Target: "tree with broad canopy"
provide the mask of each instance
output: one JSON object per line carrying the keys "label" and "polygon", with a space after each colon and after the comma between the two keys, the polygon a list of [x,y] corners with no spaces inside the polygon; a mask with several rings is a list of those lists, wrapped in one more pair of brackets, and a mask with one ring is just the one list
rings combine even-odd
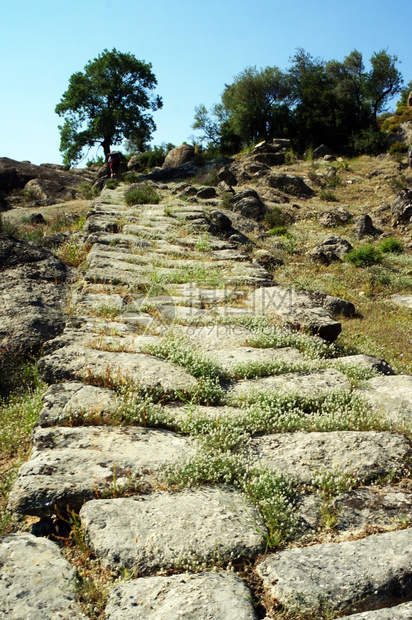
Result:
{"label": "tree with broad canopy", "polygon": [[83,72],[76,72],[70,77],[69,86],[55,109],[57,114],[65,119],[64,124],[59,127],[61,137],[60,150],[63,154],[63,163],[69,166],[80,160],[84,148],[100,144],[103,148],[106,159],[113,145],[119,145],[124,138],[131,139],[143,148],[147,144],[156,128],[151,112],[162,108],[162,98],[151,93],[157,83],[151,64],[138,60],[131,53],[122,53],[114,49],[111,51],[105,50],[96,58],[86,64]]}

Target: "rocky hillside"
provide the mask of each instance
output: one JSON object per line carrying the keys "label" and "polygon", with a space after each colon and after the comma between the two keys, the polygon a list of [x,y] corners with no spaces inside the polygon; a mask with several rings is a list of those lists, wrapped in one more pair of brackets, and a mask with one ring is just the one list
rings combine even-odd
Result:
{"label": "rocky hillside", "polygon": [[[8,530],[0,541],[0,610],[5,617],[56,618],[178,618],[228,620],[268,618],[377,620],[412,617],[412,504],[411,463],[412,369],[411,360],[412,208],[410,171],[388,156],[345,161],[327,153],[312,162],[293,161],[285,143],[278,141],[235,160],[198,168],[189,162],[106,187],[91,204],[86,219],[48,250],[10,235],[0,236],[0,277],[11,279],[15,272],[27,292],[14,302],[10,295],[4,321],[13,318],[20,328],[2,335],[3,354],[20,338],[26,319],[30,333],[36,323],[21,300],[38,283],[35,302],[58,335],[48,332],[38,367],[45,388],[28,459],[21,467],[8,496]],[[48,222],[24,221],[19,227],[20,237],[44,233]],[[67,261],[67,244],[77,248],[79,260],[64,266],[55,256]],[[51,264],[54,288],[46,287],[47,261]],[[10,223],[17,214],[9,211],[2,219]]]}

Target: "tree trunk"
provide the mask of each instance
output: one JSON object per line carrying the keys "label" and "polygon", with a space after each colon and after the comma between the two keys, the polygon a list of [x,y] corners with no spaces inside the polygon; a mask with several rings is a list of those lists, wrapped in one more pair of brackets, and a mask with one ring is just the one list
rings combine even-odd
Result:
{"label": "tree trunk", "polygon": [[101,143],[103,147],[104,151],[105,158],[106,162],[111,149],[111,143],[110,138],[107,138],[105,137],[102,143]]}

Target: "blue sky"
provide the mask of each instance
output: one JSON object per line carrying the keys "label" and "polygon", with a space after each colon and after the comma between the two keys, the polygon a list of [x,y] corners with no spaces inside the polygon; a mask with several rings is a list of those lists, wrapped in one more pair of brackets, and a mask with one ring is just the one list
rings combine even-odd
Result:
{"label": "blue sky", "polygon": [[163,108],[154,114],[157,129],[152,143],[172,142],[177,145],[194,137],[192,127],[195,106],[203,103],[208,107],[219,101],[225,85],[232,82],[233,77],[249,66],[277,66],[283,70],[288,68],[289,60],[300,47],[316,57],[341,60],[355,48],[362,52],[366,66],[372,53],[384,49],[401,60],[399,67],[407,84],[412,78],[411,25],[412,21],[412,2],[404,0],[395,3],[384,0],[346,0],[340,3],[323,0],[193,0],[71,0],[67,3],[56,0],[3,0],[0,7],[0,39],[2,43],[2,61],[0,65],[1,103],[0,128],[0,156],[40,163],[61,163],[59,125],[61,121],[53,110],[68,86],[69,77],[107,48],[132,53],[140,60],[150,62],[158,81],[157,93],[163,98]]}

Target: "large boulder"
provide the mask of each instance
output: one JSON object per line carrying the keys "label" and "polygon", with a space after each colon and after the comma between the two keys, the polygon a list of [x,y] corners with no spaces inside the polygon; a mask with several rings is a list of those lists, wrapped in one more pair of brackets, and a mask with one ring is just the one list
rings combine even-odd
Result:
{"label": "large boulder", "polygon": [[65,284],[70,274],[69,270],[56,256],[46,249],[33,243],[18,240],[8,235],[0,235],[0,296],[2,300],[0,307],[0,371],[7,372],[7,364],[17,357],[39,350],[44,342],[55,337],[64,329],[65,317]]}
{"label": "large boulder", "polygon": [[[6,195],[15,190],[23,189],[32,179],[37,179],[38,183],[34,191],[39,192],[46,192],[48,201],[56,198],[55,202],[60,202],[62,198],[62,193],[69,193],[71,198],[71,192],[77,190],[82,183],[90,180],[90,174],[86,171],[67,171],[51,164],[46,164],[39,166],[32,164],[27,161],[20,162],[9,158],[4,157],[0,159],[0,188]],[[54,194],[53,188],[57,191],[57,195]]]}
{"label": "large boulder", "polygon": [[363,214],[354,218],[354,236],[361,239],[367,236],[376,236],[381,235],[382,231],[376,228],[373,223],[372,219],[369,214]]}
{"label": "large boulder", "polygon": [[234,195],[230,200],[233,211],[238,212],[244,217],[256,220],[261,220],[266,212],[266,209],[257,192],[252,189],[248,189]]}
{"label": "large boulder", "polygon": [[274,174],[269,176],[267,182],[270,187],[300,198],[306,198],[311,197],[314,193],[312,189],[307,185],[301,177],[295,175],[279,174]]}
{"label": "large boulder", "polygon": [[352,216],[347,210],[342,207],[337,207],[329,211],[325,212],[319,215],[319,221],[321,225],[328,228],[332,228],[338,226],[342,226],[349,223],[352,218]]}
{"label": "large boulder", "polygon": [[348,252],[352,249],[352,245],[345,239],[339,236],[330,235],[325,238],[323,242],[311,250],[308,255],[313,261],[322,263],[328,265],[334,261],[342,260]]}
{"label": "large boulder", "polygon": [[188,144],[184,144],[171,150],[166,156],[163,166],[165,168],[178,166],[182,164],[186,163],[190,161],[194,158],[195,152],[193,146]]}
{"label": "large boulder", "polygon": [[410,224],[412,217],[412,190],[405,189],[399,194],[392,205],[391,209],[392,221],[392,225],[395,227]]}

